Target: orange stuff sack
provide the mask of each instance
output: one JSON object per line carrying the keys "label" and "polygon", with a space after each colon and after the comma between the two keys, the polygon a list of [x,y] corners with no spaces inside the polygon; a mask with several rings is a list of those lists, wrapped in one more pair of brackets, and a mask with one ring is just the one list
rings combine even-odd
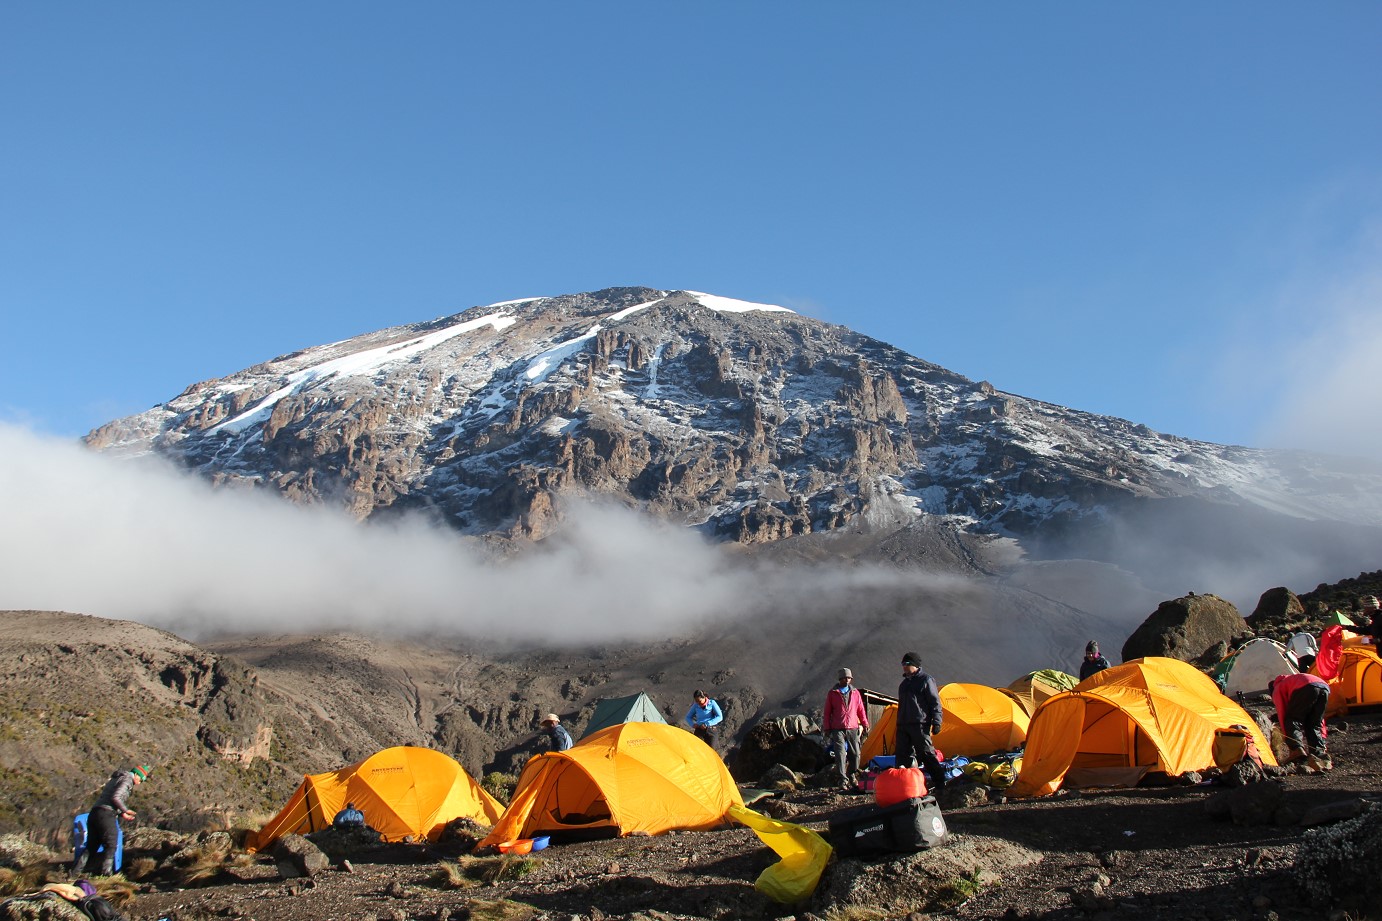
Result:
{"label": "orange stuff sack", "polygon": [[882,771],[877,777],[874,790],[877,805],[887,807],[910,799],[924,797],[928,793],[924,772],[919,768],[893,768]]}

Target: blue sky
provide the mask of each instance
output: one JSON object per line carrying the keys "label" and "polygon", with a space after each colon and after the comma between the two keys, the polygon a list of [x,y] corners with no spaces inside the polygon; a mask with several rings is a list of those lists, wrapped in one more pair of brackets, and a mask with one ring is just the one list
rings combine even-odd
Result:
{"label": "blue sky", "polygon": [[1370,453],[1382,440],[1356,421],[1382,412],[1382,5],[1368,3],[1062,4],[616,3],[562,4],[355,3],[81,4],[0,4],[0,419],[67,437],[173,397],[186,386],[296,349],[496,301],[630,284],[692,289],[783,305],[859,330],[995,387],[1205,440]]}

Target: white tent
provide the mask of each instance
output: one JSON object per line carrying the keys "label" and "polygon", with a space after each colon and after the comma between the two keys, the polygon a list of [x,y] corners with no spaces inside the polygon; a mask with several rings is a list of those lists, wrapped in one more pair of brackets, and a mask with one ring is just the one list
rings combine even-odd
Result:
{"label": "white tent", "polygon": [[1268,638],[1260,637],[1248,641],[1232,655],[1232,664],[1227,675],[1224,693],[1230,697],[1240,694],[1266,693],[1268,682],[1280,675],[1297,673],[1298,669],[1284,646]]}

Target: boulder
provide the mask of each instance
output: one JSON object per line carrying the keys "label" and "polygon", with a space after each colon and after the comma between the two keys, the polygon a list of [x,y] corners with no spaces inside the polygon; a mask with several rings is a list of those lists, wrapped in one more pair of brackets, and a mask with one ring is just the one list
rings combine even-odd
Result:
{"label": "boulder", "polygon": [[1375,910],[1382,902],[1382,808],[1374,804],[1364,813],[1344,822],[1310,829],[1303,834],[1297,852],[1293,874],[1315,905],[1332,910],[1358,910],[1364,913]]}
{"label": "boulder", "polygon": [[54,853],[47,848],[32,842],[20,835],[14,834],[0,835],[0,867],[18,870],[34,864],[52,862],[59,862],[67,858]]}
{"label": "boulder", "polygon": [[1295,594],[1285,587],[1277,587],[1263,593],[1253,611],[1246,619],[1257,633],[1272,631],[1284,633],[1294,632],[1294,628],[1303,623],[1306,613],[1303,603]]}
{"label": "boulder", "polygon": [[800,774],[813,774],[825,765],[827,759],[822,741],[814,725],[804,717],[788,717],[762,721],[751,729],[740,746],[727,761],[732,777],[741,782],[754,782],[773,764],[782,764]]}
{"label": "boulder", "polygon": [[326,870],[330,865],[330,860],[324,852],[305,837],[294,833],[280,838],[275,846],[274,857],[280,877],[286,879],[305,877],[312,877]]}
{"label": "boulder", "polygon": [[1237,825],[1270,825],[1276,823],[1277,814],[1283,805],[1284,787],[1280,782],[1268,781],[1248,785],[1219,792],[1205,800],[1205,811],[1212,818],[1230,820]]}
{"label": "boulder", "polygon": [[1188,595],[1181,598],[1163,602],[1126,641],[1122,649],[1123,661],[1153,656],[1174,658],[1201,666],[1212,665],[1218,650],[1239,644],[1255,634],[1233,604],[1214,595]]}

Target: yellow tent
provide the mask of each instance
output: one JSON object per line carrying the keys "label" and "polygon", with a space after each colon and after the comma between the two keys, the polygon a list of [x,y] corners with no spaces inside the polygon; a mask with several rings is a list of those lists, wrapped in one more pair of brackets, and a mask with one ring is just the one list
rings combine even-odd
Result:
{"label": "yellow tent", "polygon": [[1029,673],[1011,683],[1006,689],[998,689],[1017,700],[1029,717],[1046,699],[1073,688],[1078,682],[1077,678],[1064,672],[1052,669],[1045,669]]}
{"label": "yellow tent", "polygon": [[[1029,717],[1013,697],[1001,691],[983,685],[952,683],[941,688],[939,693],[943,716],[941,732],[933,737],[933,743],[947,758],[960,755],[972,758],[1011,750],[1021,746],[1025,738]],[[896,744],[896,705],[889,705],[872,728],[861,749],[861,764],[878,755],[894,754]]]}
{"label": "yellow tent", "polygon": [[701,740],[683,729],[665,724],[633,722],[614,725],[589,736],[567,751],[543,753],[526,762],[509,806],[480,847],[515,839],[547,835],[570,840],[641,833],[659,834],[676,829],[705,830],[724,823],[730,805],[744,805],[741,794],[719,756]]}
{"label": "yellow tent", "polygon": [[367,824],[392,842],[409,837],[435,840],[448,822],[464,816],[485,825],[493,825],[502,813],[504,806],[482,789],[455,760],[440,752],[419,747],[395,747],[384,750],[364,760],[332,772],[306,776],[280,813],[247,839],[247,850],[262,850],[283,835],[322,830],[330,826],[334,817],[349,801],[364,814]]}
{"label": "yellow tent", "polygon": [[1330,693],[1326,714],[1332,716],[1345,714],[1352,708],[1382,705],[1382,660],[1376,647],[1369,645],[1350,644],[1346,637],[1337,674],[1328,681]]}
{"label": "yellow tent", "polygon": [[1010,793],[1015,797],[1051,794],[1064,783],[1089,786],[1136,783],[1145,773],[1154,770],[1176,775],[1213,766],[1212,748],[1215,730],[1241,724],[1251,731],[1263,760],[1274,765],[1270,746],[1255,722],[1241,707],[1220,693],[1211,679],[1184,661],[1150,656],[1107,669],[1080,683],[1076,689],[1051,698],[1041,705],[1031,720],[1021,772]]}
{"label": "yellow tent", "polygon": [[896,724],[897,704],[888,704],[877,721],[872,724],[868,734],[861,745],[860,764],[865,765],[874,757],[882,755],[891,755],[895,753],[896,739]]}

